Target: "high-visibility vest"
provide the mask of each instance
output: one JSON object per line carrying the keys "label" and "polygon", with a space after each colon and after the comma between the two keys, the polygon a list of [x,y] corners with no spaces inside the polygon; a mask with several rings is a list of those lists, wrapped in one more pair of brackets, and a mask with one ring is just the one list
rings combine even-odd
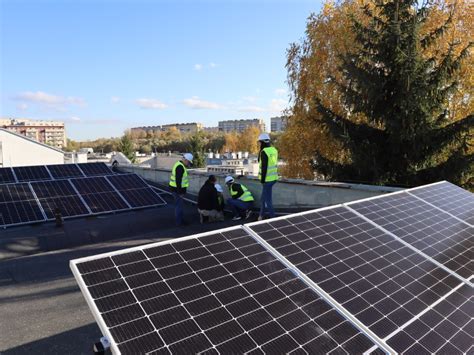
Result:
{"label": "high-visibility vest", "polygon": [[181,186],[182,188],[186,188],[189,186],[188,173],[186,168],[184,164],[180,161],[179,161],[174,164],[172,171],[170,179],[169,186],[177,188],[176,179],[176,169],[178,166],[182,166],[184,168],[184,172],[182,177]]}
{"label": "high-visibility vest", "polygon": [[[254,201],[254,199],[251,193],[246,187],[245,185],[241,184],[240,185],[243,191],[243,194],[237,199],[239,199],[244,202],[249,202]],[[238,192],[233,190],[233,184],[232,184],[229,189],[232,197],[233,197],[238,194]]]}
{"label": "high-visibility vest", "polygon": [[[278,152],[276,148],[274,147],[267,147],[262,150],[264,151],[268,158],[268,161],[267,170],[264,183],[265,182],[270,182],[278,180],[278,173],[277,169],[278,157]],[[262,161],[260,158],[259,167],[259,173],[258,177],[260,181],[261,180],[262,168]]]}

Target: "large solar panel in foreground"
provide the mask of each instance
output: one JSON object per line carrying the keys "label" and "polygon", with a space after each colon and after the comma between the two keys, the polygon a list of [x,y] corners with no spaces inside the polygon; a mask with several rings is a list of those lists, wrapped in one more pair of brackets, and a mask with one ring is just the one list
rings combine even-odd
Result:
{"label": "large solar panel in foreground", "polygon": [[445,181],[419,188],[409,190],[409,193],[416,196],[453,215],[473,225],[474,225],[474,194],[457,186]]}
{"label": "large solar panel in foreground", "polygon": [[448,295],[432,307],[428,309],[404,328],[395,333],[386,339],[388,344],[398,353],[411,354],[444,354],[448,355],[463,354],[474,354],[474,288],[462,283]]}
{"label": "large solar panel in foreground", "polygon": [[0,226],[4,227],[10,225],[29,223],[41,221],[45,220],[37,201],[30,188],[29,184],[25,183],[20,183],[18,184],[6,184],[0,185]]}
{"label": "large solar panel in foreground", "polygon": [[53,180],[51,181],[39,181],[30,183],[38,198],[45,212],[48,219],[52,219],[55,218],[55,211],[58,209],[63,217],[68,217],[86,215],[90,214],[88,209],[72,186],[69,180]]}
{"label": "large solar panel in foreground", "polygon": [[407,193],[403,192],[364,201],[346,204],[351,208],[377,224],[417,249],[466,279],[474,274],[474,252],[473,245],[474,227],[467,224]]}
{"label": "large solar panel in foreground", "polygon": [[265,248],[240,228],[224,231],[218,231],[188,239],[148,246],[72,261],[71,268],[103,332],[111,338],[113,351],[121,354],[157,352],[183,354],[205,352],[226,354],[247,352],[256,353],[289,353],[293,351],[303,353],[362,353],[370,349],[377,349],[374,343],[325,301]]}
{"label": "large solar panel in foreground", "polygon": [[116,188],[129,204],[130,206],[135,208],[159,205],[165,204],[164,200],[151,189],[137,174],[122,174],[120,175],[113,175],[105,177],[111,182],[111,184]]}
{"label": "large solar panel in foreground", "polygon": [[265,222],[260,222],[248,225],[260,237],[328,294],[367,327],[382,339],[398,329],[415,317],[437,300],[444,296],[459,284],[460,280],[420,255],[380,229],[343,207],[337,207],[316,212]]}

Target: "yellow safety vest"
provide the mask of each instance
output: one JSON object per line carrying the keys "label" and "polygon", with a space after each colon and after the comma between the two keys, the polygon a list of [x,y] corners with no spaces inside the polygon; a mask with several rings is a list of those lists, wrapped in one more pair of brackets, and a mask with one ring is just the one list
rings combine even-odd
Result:
{"label": "yellow safety vest", "polygon": [[[254,201],[254,199],[250,191],[242,184],[239,185],[242,187],[243,193],[238,199],[244,202],[249,202]],[[232,198],[233,197],[238,194],[238,192],[233,190],[232,185],[229,187]]]}
{"label": "yellow safety vest", "polygon": [[[263,149],[263,151],[268,157],[268,163],[267,170],[265,178],[265,182],[270,182],[279,180],[278,179],[278,173],[277,169],[278,159],[278,152],[276,148],[274,147],[267,147]],[[260,158],[259,167],[259,173],[258,177],[260,181],[261,180],[262,168],[262,162]]]}
{"label": "yellow safety vest", "polygon": [[169,186],[177,188],[176,179],[176,168],[181,165],[184,169],[184,172],[182,178],[181,186],[182,188],[186,188],[189,186],[188,173],[186,168],[184,164],[180,161],[179,161],[174,164],[174,165],[172,169],[171,177],[170,178]]}

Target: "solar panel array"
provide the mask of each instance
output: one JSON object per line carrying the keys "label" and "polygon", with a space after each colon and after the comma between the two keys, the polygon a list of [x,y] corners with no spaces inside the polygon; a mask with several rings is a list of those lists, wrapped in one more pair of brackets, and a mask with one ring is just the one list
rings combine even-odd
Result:
{"label": "solar panel array", "polygon": [[305,353],[354,352],[363,353],[376,345],[339,313],[240,227],[232,230],[208,234],[199,237],[102,257],[98,259],[76,263],[74,270],[85,281],[85,290],[93,301],[92,306],[100,316],[117,349],[123,354],[159,351],[177,353],[196,353],[216,350],[223,354],[251,352],[278,353],[288,353],[296,350]]}
{"label": "solar panel array", "polygon": [[[102,330],[111,339],[113,350],[118,353],[138,353],[158,350],[167,353],[195,352],[234,353],[248,352],[355,353],[396,352],[410,354],[453,354],[474,352],[474,291],[472,281],[474,232],[466,217],[474,215],[474,195],[457,191],[465,209],[451,208],[449,212],[442,212],[443,200],[441,190],[454,190],[451,184],[444,182],[385,196],[250,224],[230,231],[216,231],[210,234],[71,261],[72,270]],[[241,311],[253,318],[252,328],[247,329]],[[313,314],[308,305],[317,303],[325,306]],[[302,304],[295,302],[294,296],[301,293],[306,295]],[[323,315],[337,315],[337,320]],[[209,317],[199,318],[209,312]]]}
{"label": "solar panel array", "polygon": [[[18,183],[0,184],[0,226],[6,226],[39,222],[54,219],[58,211],[64,219],[65,218],[112,212],[138,208],[156,206],[165,204],[164,200],[158,195],[141,179],[134,174],[124,174],[113,180],[114,184],[109,180],[115,176],[111,175],[75,178],[74,176],[84,176],[81,165],[70,164],[68,165],[36,166],[0,170],[2,179],[7,181],[16,175],[17,179],[26,179],[31,178],[36,181]],[[108,173],[103,168],[109,169],[102,163],[92,164],[90,169],[84,169],[87,174],[93,175],[101,172]],[[41,180],[50,174],[57,179]],[[121,191],[113,186],[119,182]]]}
{"label": "solar panel array", "polygon": [[113,173],[105,163],[80,163],[78,164],[61,164],[41,166],[31,166],[0,168],[0,183],[6,183],[25,182],[43,180],[61,179],[77,177],[102,176],[113,175]]}

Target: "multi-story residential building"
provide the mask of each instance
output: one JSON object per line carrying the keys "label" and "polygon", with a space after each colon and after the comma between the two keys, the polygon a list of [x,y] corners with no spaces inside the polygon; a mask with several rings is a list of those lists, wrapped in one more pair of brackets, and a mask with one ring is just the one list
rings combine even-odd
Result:
{"label": "multi-story residential building", "polygon": [[66,145],[66,135],[64,122],[56,121],[21,119],[0,119],[0,127],[5,129],[10,130],[34,140],[38,141],[38,142],[47,144],[56,148],[61,149]]}
{"label": "multi-story residential building", "polygon": [[271,132],[281,132],[286,130],[288,118],[287,116],[280,116],[278,117],[271,117]]}
{"label": "multi-story residential building", "polygon": [[150,131],[166,131],[174,127],[180,131],[182,133],[194,133],[202,130],[204,126],[200,123],[191,122],[193,123],[179,123],[162,125],[137,127],[131,128],[131,131],[143,131],[147,132]]}
{"label": "multi-story residential building", "polygon": [[253,126],[258,127],[261,132],[265,132],[265,124],[263,119],[241,119],[239,120],[234,120],[218,121],[218,127],[219,131],[226,132],[236,131],[240,133],[249,127]]}

